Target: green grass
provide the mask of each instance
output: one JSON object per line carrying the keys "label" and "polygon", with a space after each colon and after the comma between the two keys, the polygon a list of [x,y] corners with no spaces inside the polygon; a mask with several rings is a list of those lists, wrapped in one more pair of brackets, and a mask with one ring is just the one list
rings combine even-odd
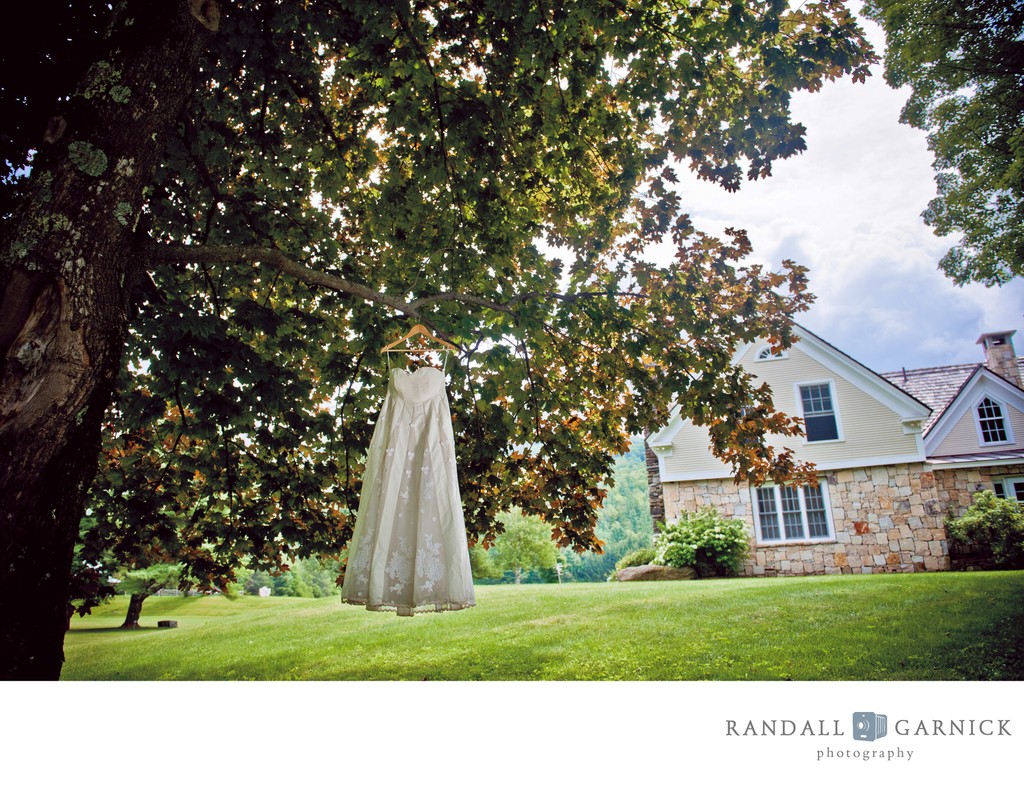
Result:
{"label": "green grass", "polygon": [[[75,619],[65,641],[64,680],[975,680],[1024,680],[1024,572],[976,572],[636,583],[494,586],[477,587],[478,607],[463,611],[403,618],[342,605],[338,599],[256,598],[152,598],[146,601],[140,630],[119,631],[127,602],[120,598],[83,619]],[[157,629],[159,619],[176,619],[180,627]]]}

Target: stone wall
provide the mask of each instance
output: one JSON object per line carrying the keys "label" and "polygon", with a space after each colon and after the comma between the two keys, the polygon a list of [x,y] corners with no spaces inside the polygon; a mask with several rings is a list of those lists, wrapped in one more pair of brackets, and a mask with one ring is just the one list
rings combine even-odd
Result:
{"label": "stone wall", "polygon": [[658,457],[647,443],[648,432],[644,432],[644,440],[645,456],[648,481],[648,498],[651,518],[654,523],[665,521],[665,508],[663,486],[660,476]]}
{"label": "stone wall", "polygon": [[729,518],[739,518],[747,523],[752,548],[744,569],[745,575],[756,576],[927,571],[949,570],[950,555],[945,526],[946,512],[962,512],[970,502],[970,495],[978,483],[984,483],[983,474],[935,472],[919,463],[833,471],[821,478],[827,484],[835,538],[828,541],[791,542],[779,545],[756,545],[750,487],[727,480],[717,480],[663,484],[666,519],[672,521],[682,512],[710,505]]}
{"label": "stone wall", "polygon": [[969,507],[973,500],[973,495],[983,489],[992,489],[992,481],[997,478],[1008,476],[1024,476],[1024,463],[994,467],[969,468],[959,469],[952,467],[940,469],[936,467],[935,474],[938,500],[951,515],[960,515]]}
{"label": "stone wall", "polygon": [[[1024,476],[1024,464],[1016,464],[996,467],[968,468],[957,469],[951,468],[934,470],[939,503],[950,516],[955,517],[963,514],[973,501],[974,494],[983,489],[992,489],[992,483],[994,479],[1007,476]],[[950,542],[950,560],[954,569],[988,568],[992,567],[991,554],[987,547],[969,544],[963,545]]]}

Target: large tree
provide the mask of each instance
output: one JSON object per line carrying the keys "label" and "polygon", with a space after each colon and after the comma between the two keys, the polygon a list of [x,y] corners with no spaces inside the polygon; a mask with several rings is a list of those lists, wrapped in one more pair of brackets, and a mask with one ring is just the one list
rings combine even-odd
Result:
{"label": "large tree", "polygon": [[[24,39],[43,79],[19,78],[0,97],[5,118],[0,257],[0,596],[5,606],[0,674],[27,678],[59,675],[68,601],[68,566],[104,432],[104,468],[93,496],[113,527],[144,529],[148,547],[165,537],[184,546],[189,581],[223,584],[243,557],[267,564],[342,547],[358,497],[361,462],[381,390],[380,346],[420,320],[460,346],[450,387],[468,528],[475,538],[493,538],[497,512],[511,505],[547,517],[561,546],[597,547],[593,529],[605,482],[630,433],[664,422],[673,403],[711,430],[714,450],[745,476],[785,478],[801,467],[754,437],[796,428],[730,359],[733,345],[759,336],[787,345],[791,317],[809,302],[801,267],[786,262],[775,272],[744,264],[750,245],[739,229],[718,240],[693,229],[674,184],[679,163],[731,190],[803,148],[803,128],[789,119],[789,95],[846,75],[863,80],[872,55],[843,3],[717,2],[467,0],[463,2],[129,0],[117,4],[56,2],[20,7],[45,34]],[[670,262],[655,264],[647,252],[668,242],[675,250]]]}
{"label": "large tree", "polygon": [[939,263],[942,270],[960,285],[974,280],[993,286],[1024,274],[1024,4],[1002,0],[867,0],[865,13],[883,25],[886,35],[885,76],[893,87],[909,86],[912,92],[902,112],[901,121],[928,132],[928,145],[934,156],[937,192],[922,216],[939,236],[953,235],[958,240]]}
{"label": "large tree", "polygon": [[144,233],[136,230],[166,143],[195,88],[200,59],[217,24],[214,7],[195,3],[119,3],[116,16],[100,2],[20,4],[11,10],[11,30],[30,31],[4,49],[2,109],[4,166],[0,204],[4,229],[0,241],[0,535],[0,593],[4,623],[0,641],[0,674],[9,678],[55,678],[59,673],[68,614],[69,569],[85,497],[95,469],[102,417],[109,404],[122,359],[132,301],[147,268]]}

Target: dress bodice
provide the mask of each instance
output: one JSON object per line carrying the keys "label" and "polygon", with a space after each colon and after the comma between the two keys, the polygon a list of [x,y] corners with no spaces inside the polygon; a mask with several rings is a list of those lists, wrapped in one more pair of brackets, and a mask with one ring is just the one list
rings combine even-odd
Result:
{"label": "dress bodice", "polygon": [[415,403],[445,396],[445,374],[439,369],[428,366],[423,366],[411,372],[405,369],[394,368],[390,371],[390,389],[393,394],[407,403]]}

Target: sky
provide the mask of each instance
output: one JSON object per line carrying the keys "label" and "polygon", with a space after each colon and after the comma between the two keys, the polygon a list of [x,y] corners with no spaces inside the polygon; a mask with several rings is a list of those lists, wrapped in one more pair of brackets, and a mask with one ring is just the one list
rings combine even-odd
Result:
{"label": "sky", "polygon": [[[1024,281],[1017,280],[1000,288],[954,285],[936,266],[954,239],[936,237],[919,216],[935,193],[931,156],[924,132],[899,123],[899,114],[910,90],[895,91],[885,84],[880,63],[866,83],[828,83],[819,93],[797,93],[792,102],[793,119],[806,125],[807,150],[801,155],[774,164],[771,178],[745,183],[739,192],[730,194],[719,187],[689,177],[683,181],[683,203],[698,229],[718,232],[729,226],[746,229],[755,249],[750,261],[778,268],[779,261],[789,257],[809,268],[810,290],[818,297],[810,310],[796,317],[799,323],[876,372],[980,361],[984,358],[976,339],[985,332],[1017,329],[1016,352],[1024,355]],[[884,35],[876,23],[861,20],[877,52],[884,53]]]}

